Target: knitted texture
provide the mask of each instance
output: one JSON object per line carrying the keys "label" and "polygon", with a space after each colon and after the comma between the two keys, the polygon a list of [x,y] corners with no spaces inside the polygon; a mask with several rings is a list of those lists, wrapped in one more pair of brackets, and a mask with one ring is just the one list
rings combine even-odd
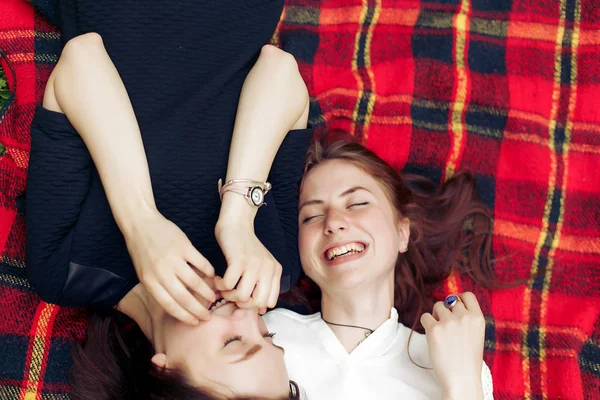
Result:
{"label": "knitted texture", "polygon": [[[403,0],[338,0],[334,1],[288,0],[273,41],[296,56],[311,94],[311,124],[348,130],[397,167],[441,182],[463,168],[474,172],[480,196],[494,211],[494,248],[496,272],[504,282],[541,273],[527,284],[510,290],[490,291],[476,287],[465,277],[453,276],[438,290],[437,295],[472,290],[477,294],[487,319],[485,359],[492,371],[496,399],[594,399],[600,390],[600,300],[598,269],[600,262],[600,174],[600,115],[597,111],[600,83],[600,9],[595,0]],[[24,274],[24,218],[21,198],[25,185],[29,145],[29,129],[35,104],[40,102],[44,84],[60,50],[59,34],[23,0],[0,1],[0,48],[7,56],[2,62],[14,94],[0,113],[0,142],[7,148],[0,164],[0,399],[58,399],[68,395],[69,346],[84,336],[83,312],[60,308],[40,302],[30,289]],[[51,10],[52,1],[45,1],[40,9]]]}

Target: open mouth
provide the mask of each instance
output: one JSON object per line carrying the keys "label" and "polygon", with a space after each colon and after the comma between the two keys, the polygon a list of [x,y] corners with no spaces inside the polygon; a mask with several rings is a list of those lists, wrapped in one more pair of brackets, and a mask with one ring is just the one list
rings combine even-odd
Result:
{"label": "open mouth", "polygon": [[324,256],[326,260],[330,261],[355,254],[359,254],[363,252],[367,247],[364,243],[354,242],[340,246],[328,249],[324,252]]}
{"label": "open mouth", "polygon": [[228,303],[229,303],[229,301],[223,298],[221,298],[217,300],[210,305],[209,310],[210,312],[214,311]]}

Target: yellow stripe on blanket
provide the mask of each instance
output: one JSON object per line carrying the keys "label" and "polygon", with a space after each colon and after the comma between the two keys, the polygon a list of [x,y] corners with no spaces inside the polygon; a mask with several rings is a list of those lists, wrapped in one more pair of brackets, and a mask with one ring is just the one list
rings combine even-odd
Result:
{"label": "yellow stripe on blanket", "polygon": [[34,343],[30,343],[31,358],[29,362],[29,369],[26,373],[27,379],[26,387],[21,390],[20,400],[37,400],[41,399],[41,390],[39,392],[40,380],[44,367],[44,362],[48,348],[47,337],[51,335],[51,327],[58,311],[59,307],[43,302],[39,303],[37,314],[38,318],[35,320],[31,331],[36,330],[32,339]]}

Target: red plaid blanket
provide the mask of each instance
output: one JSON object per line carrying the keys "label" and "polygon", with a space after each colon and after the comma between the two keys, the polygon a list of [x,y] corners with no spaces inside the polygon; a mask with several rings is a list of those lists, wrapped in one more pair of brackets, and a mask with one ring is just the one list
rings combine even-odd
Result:
{"label": "red plaid blanket", "polygon": [[[495,210],[494,247],[497,274],[505,281],[536,276],[526,284],[510,290],[488,291],[459,276],[452,276],[437,293],[476,291],[487,316],[486,361],[492,370],[497,399],[600,399],[600,268],[600,114],[597,110],[600,94],[600,8],[595,0],[339,0],[331,1],[289,0],[273,41],[297,57],[313,98],[311,122],[349,130],[393,164],[442,182],[462,168],[475,172],[481,197]],[[60,50],[58,33],[23,0],[1,0],[0,5],[0,48],[6,56],[1,59],[15,95],[0,111],[0,141],[7,149],[0,162],[0,399],[60,399],[68,397],[69,346],[84,335],[83,313],[41,303],[27,284],[24,271],[24,224],[22,195],[28,159],[28,130],[35,104],[41,100],[44,84]]]}

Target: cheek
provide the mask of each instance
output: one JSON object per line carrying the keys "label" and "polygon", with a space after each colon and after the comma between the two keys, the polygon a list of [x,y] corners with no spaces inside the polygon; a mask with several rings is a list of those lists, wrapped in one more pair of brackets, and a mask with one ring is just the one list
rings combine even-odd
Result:
{"label": "cheek", "polygon": [[315,224],[310,225],[301,225],[299,228],[298,245],[301,258],[309,257],[312,253],[316,243],[318,240],[318,229],[315,229]]}
{"label": "cheek", "polygon": [[299,241],[298,241],[301,264],[305,273],[312,279],[313,278],[312,273],[314,265],[312,265],[316,262],[315,257],[316,248],[318,244],[320,230],[314,223],[313,225],[301,226],[299,230]]}
{"label": "cheek", "polygon": [[387,256],[395,261],[398,256],[400,249],[400,243],[399,234],[395,227],[388,224],[386,227],[386,234],[384,240],[385,251]]}
{"label": "cheek", "polygon": [[391,254],[399,251],[399,234],[395,225],[394,224],[394,218],[379,212],[369,215],[363,219],[363,223],[369,226],[368,230],[375,236],[376,246],[379,251]]}

